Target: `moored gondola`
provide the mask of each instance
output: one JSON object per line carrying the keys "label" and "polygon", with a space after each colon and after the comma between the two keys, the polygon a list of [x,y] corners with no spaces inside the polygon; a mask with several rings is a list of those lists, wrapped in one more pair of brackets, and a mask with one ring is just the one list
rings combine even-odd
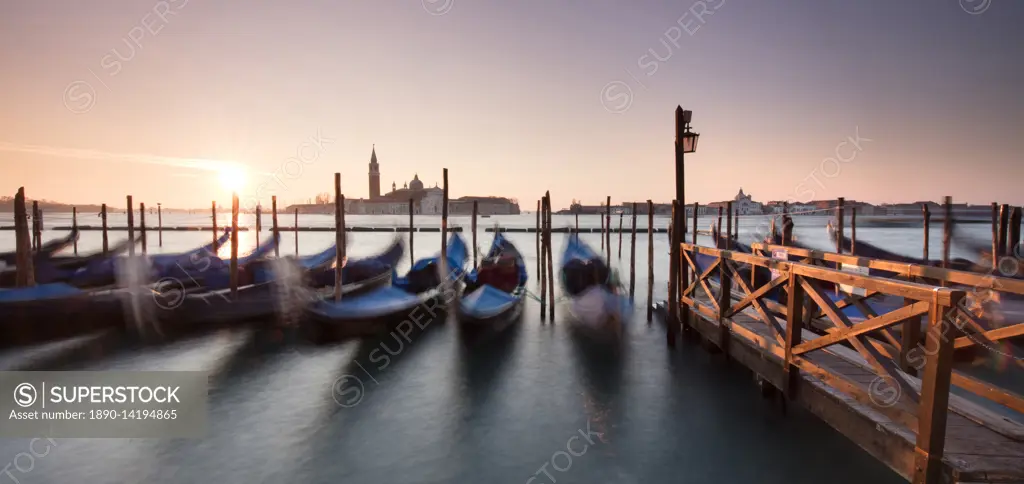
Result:
{"label": "moored gondola", "polygon": [[[394,279],[392,284],[354,293],[343,293],[341,300],[336,302],[326,290],[321,298],[306,309],[306,318],[315,339],[363,336],[379,333],[407,319],[424,324],[443,313],[446,302],[454,299],[454,294],[445,291],[456,286],[464,275],[462,271],[468,252],[464,241],[458,233],[453,233],[448,242],[445,262],[449,270],[447,278],[443,278],[440,269],[441,259],[439,255],[417,261],[406,276]],[[389,267],[389,276],[395,269]],[[416,309],[422,305],[422,312]],[[445,279],[452,284],[444,284]]]}
{"label": "moored gondola", "polygon": [[560,278],[563,290],[571,300],[570,308],[575,320],[574,327],[595,335],[620,337],[622,333],[622,325],[632,311],[631,305],[619,286],[616,275],[602,259],[600,255],[580,240],[578,234],[570,234],[561,261]]}
{"label": "moored gondola", "polygon": [[495,232],[494,240],[488,252],[482,260],[479,268],[468,273],[465,279],[465,288],[457,306],[457,317],[464,328],[483,328],[500,329],[504,327],[505,323],[513,321],[521,314],[526,294],[527,273],[525,260],[517,248],[499,232]]}

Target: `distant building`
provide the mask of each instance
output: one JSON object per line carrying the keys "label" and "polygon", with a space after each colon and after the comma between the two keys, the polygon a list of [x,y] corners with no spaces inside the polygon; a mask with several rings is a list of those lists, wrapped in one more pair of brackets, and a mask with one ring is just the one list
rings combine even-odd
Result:
{"label": "distant building", "polygon": [[[741,187],[738,193],[732,202],[732,211],[741,215],[759,215],[763,214],[762,203],[753,201],[751,195],[745,194]],[[729,202],[713,202],[708,204],[706,214],[717,214],[719,206],[726,210]]]}

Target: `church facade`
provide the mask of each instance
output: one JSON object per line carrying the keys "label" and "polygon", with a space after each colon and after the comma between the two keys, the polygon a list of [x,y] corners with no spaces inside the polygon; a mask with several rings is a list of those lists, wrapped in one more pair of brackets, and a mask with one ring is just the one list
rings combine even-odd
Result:
{"label": "church facade", "polygon": [[[426,187],[416,173],[412,180],[403,184],[403,188],[398,188],[396,183],[392,183],[390,192],[381,194],[380,168],[374,146],[371,152],[368,175],[369,187],[369,199],[345,199],[345,213],[359,214],[404,215],[409,214],[411,201],[413,215],[441,215],[444,201],[443,190],[435,183],[433,187]],[[520,214],[517,200],[500,197],[463,197],[455,200],[449,200],[449,213],[453,215],[468,215],[472,213],[473,201],[477,202],[479,215],[493,215]]]}

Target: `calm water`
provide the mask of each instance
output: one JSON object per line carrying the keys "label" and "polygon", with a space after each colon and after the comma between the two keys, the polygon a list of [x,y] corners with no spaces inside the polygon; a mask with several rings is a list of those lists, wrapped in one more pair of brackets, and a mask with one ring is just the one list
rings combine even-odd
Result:
{"label": "calm water", "polygon": [[[454,324],[434,324],[409,336],[410,342],[393,335],[325,347],[270,343],[265,336],[242,331],[220,333],[163,347],[120,352],[76,370],[204,370],[212,373],[208,437],[200,440],[121,439],[57,439],[47,455],[30,460],[16,456],[29,450],[28,439],[0,439],[0,465],[12,464],[0,480],[15,478],[21,483],[264,482],[366,483],[519,482],[552,482],[579,482],[821,482],[824,474],[832,482],[903,482],[900,478],[814,417],[791,406],[784,417],[777,402],[761,399],[749,373],[691,345],[667,351],[662,324],[646,325],[640,312],[628,328],[626,343],[619,353],[587,346],[570,335],[565,312],[560,310],[555,325],[540,323],[537,304],[530,301],[522,321],[497,337],[483,340],[464,339]],[[862,228],[857,236],[912,255],[920,252],[920,230]],[[373,254],[396,234],[350,233],[349,254],[354,257]],[[668,245],[667,234],[655,234],[655,298],[664,299]],[[209,242],[210,233],[165,232],[163,251],[181,251]],[[798,218],[797,235],[810,245],[826,246],[823,218]],[[339,378],[362,384],[359,403],[344,408],[335,402],[334,384]],[[646,296],[647,235],[637,238],[637,301]],[[331,244],[333,233],[299,233],[299,253],[313,253]],[[440,250],[440,233],[416,233],[415,250],[420,258]],[[531,278],[535,276],[534,234],[509,234],[528,258]],[[481,219],[481,226],[533,226],[533,215]],[[405,225],[407,217],[348,217],[349,225]],[[165,215],[164,225],[206,224],[209,217]],[[82,253],[99,248],[100,232],[85,232],[78,247]],[[31,354],[31,349],[0,355],[0,364],[11,365]],[[300,225],[332,225],[328,216],[303,216]],[[13,249],[13,232],[1,231],[0,250]],[[622,267],[628,275],[629,234],[623,235]],[[369,353],[383,348],[395,354],[385,363]],[[284,253],[294,253],[293,234],[283,235]],[[252,231],[239,234],[243,249],[255,243]],[[600,226],[596,215],[579,219],[582,226]],[[438,225],[438,218],[417,217],[417,225]],[[64,224],[59,213],[46,216],[47,225]],[[555,226],[571,225],[573,217],[555,217]],[[486,248],[492,236],[481,231],[478,244]],[[469,219],[456,217],[451,224],[469,227]],[[598,234],[582,236],[599,248]],[[150,239],[150,252],[159,252],[154,234]],[[563,237],[555,233],[556,259]],[[655,226],[664,227],[668,219],[659,216]],[[9,225],[9,216],[0,216],[0,225]],[[568,444],[578,456],[563,454]],[[47,231],[44,240],[61,234]],[[83,217],[80,224],[99,224]],[[740,233],[753,233],[754,223]]]}

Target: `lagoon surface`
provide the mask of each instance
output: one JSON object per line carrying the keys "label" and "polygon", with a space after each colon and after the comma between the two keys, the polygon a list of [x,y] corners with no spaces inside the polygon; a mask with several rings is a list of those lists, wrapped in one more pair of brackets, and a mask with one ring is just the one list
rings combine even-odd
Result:
{"label": "lagoon surface", "polygon": [[[213,483],[563,483],[748,482],[771,483],[895,483],[903,480],[811,414],[791,405],[784,416],[779,401],[762,399],[750,373],[689,343],[672,350],[666,348],[663,324],[644,322],[648,238],[645,231],[637,235],[637,313],[628,326],[624,345],[618,351],[591,345],[571,336],[567,311],[560,305],[555,324],[540,322],[538,304],[529,300],[523,319],[496,336],[469,338],[453,323],[435,322],[403,339],[397,335],[316,347],[298,342],[277,343],[263,335],[241,328],[154,348],[119,351],[95,361],[61,370],[198,370],[211,372],[208,430],[203,439],[54,439],[45,452],[38,442],[30,459],[30,439],[0,439],[0,483]],[[920,255],[921,229],[859,228],[858,238],[909,255]],[[151,232],[148,245],[151,253],[184,251],[210,241],[210,232],[164,232],[162,249]],[[399,233],[349,233],[348,254],[353,258],[373,254]],[[826,217],[796,217],[796,235],[807,245],[829,248],[824,229]],[[655,299],[664,299],[668,261],[668,234],[655,234]],[[492,237],[482,229],[491,226],[533,227],[533,214],[480,219],[479,246],[486,249]],[[299,234],[299,253],[316,253],[334,242],[332,232],[304,232]],[[348,226],[406,226],[407,216],[348,216]],[[529,260],[531,282],[535,287],[535,235],[515,232],[509,236]],[[415,233],[415,256],[428,256],[440,249],[440,233]],[[164,225],[209,225],[209,216],[164,214]],[[624,233],[621,259],[617,258],[618,234],[612,234],[613,256],[628,280],[630,236]],[[739,231],[744,242],[766,223],[767,217],[745,219]],[[79,245],[81,254],[99,249],[100,232],[83,232]],[[3,353],[0,362],[9,367],[33,352],[29,349]],[[301,216],[300,226],[332,226],[330,216]],[[931,254],[941,254],[941,227],[933,223]],[[0,250],[13,250],[13,231],[0,231]],[[68,214],[46,214],[47,226],[68,224]],[[282,235],[283,254],[294,253],[294,233]],[[988,226],[965,226],[964,231],[983,240]],[[255,232],[241,232],[242,250],[255,244]],[[416,217],[418,226],[439,226],[438,217]],[[453,217],[449,225],[465,227],[468,241],[469,218]],[[583,216],[580,226],[599,227],[598,216]],[[564,234],[553,234],[556,265]],[[572,216],[555,216],[555,227],[572,225]],[[599,234],[583,234],[584,241],[600,248]],[[349,391],[339,397],[335,382],[347,381]],[[110,225],[123,225],[123,215],[110,215]],[[78,219],[81,225],[100,225],[91,216]],[[269,235],[270,216],[265,216],[263,238]],[[111,234],[111,244],[126,237],[123,232]],[[10,214],[0,215],[0,225],[10,225]],[[252,226],[252,215],[242,215],[241,223]],[[667,217],[655,218],[657,227],[667,226]],[[44,241],[63,233],[47,230]],[[970,256],[954,247],[953,255]],[[220,213],[221,227],[230,218]],[[646,215],[637,224],[646,229]],[[289,215],[281,225],[293,225]]]}

